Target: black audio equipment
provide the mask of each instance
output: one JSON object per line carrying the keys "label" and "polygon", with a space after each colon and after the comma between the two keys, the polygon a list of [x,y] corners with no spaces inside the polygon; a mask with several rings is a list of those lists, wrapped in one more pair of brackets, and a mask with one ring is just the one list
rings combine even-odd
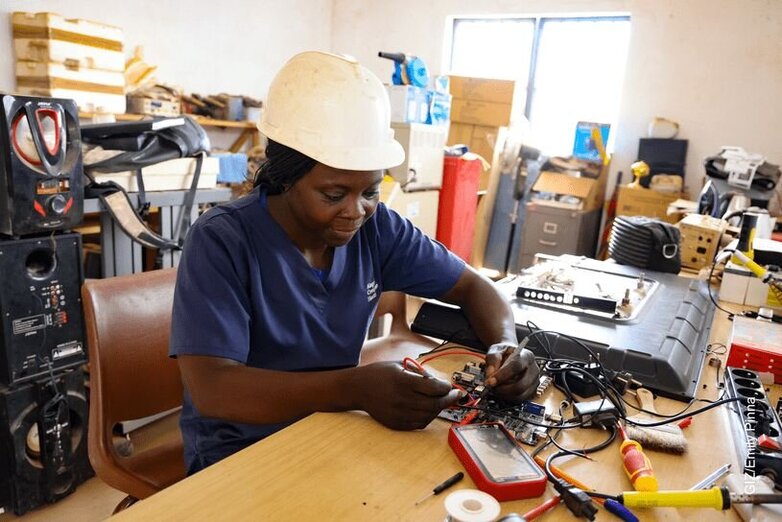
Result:
{"label": "black audio equipment", "polygon": [[82,282],[81,235],[75,233],[0,241],[0,384],[11,385],[40,377],[49,371],[49,363],[55,371],[75,366],[86,361],[83,320],[81,308],[80,287]]}
{"label": "black audio equipment", "polygon": [[87,446],[88,406],[83,373],[79,368],[48,376],[40,380],[13,388],[0,390],[0,505],[20,515],[42,504],[53,502],[71,493],[76,487],[94,474],[89,464]]}
{"label": "black audio equipment", "polygon": [[49,98],[25,97],[5,94],[0,96],[2,107],[0,111],[0,234],[16,236],[70,228],[80,223],[83,217],[83,175],[81,141],[77,107],[72,100]]}

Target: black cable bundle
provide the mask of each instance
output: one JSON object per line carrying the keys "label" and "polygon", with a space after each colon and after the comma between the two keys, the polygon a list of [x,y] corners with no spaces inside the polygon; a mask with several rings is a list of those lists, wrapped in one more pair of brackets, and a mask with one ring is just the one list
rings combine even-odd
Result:
{"label": "black cable bundle", "polygon": [[613,224],[608,249],[610,257],[619,263],[648,269],[660,272],[677,273],[681,270],[680,249],[680,233],[676,227],[660,220],[639,216],[617,216]]}

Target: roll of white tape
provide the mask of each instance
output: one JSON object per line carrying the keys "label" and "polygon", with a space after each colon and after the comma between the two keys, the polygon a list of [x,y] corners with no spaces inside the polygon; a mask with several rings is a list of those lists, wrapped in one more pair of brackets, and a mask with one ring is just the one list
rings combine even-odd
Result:
{"label": "roll of white tape", "polygon": [[448,495],[444,502],[447,513],[446,522],[493,522],[499,515],[501,510],[499,502],[489,494],[478,490],[467,489],[456,491]]}

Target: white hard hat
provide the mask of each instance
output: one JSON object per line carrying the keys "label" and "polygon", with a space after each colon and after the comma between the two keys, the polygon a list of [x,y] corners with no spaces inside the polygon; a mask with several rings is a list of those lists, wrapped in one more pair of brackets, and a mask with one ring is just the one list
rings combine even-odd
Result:
{"label": "white hard hat", "polygon": [[394,138],[394,133],[390,126],[390,105],[387,92],[378,78],[353,58],[315,51],[308,51],[296,55],[285,64],[272,81],[259,130],[269,138],[302,153],[321,163],[334,168],[363,171],[387,169],[401,164],[404,159],[404,149]]}

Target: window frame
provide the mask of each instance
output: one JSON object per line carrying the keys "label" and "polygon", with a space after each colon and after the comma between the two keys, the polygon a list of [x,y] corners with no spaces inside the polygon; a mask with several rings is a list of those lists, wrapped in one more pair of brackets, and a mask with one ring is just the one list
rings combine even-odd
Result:
{"label": "window frame", "polygon": [[630,13],[617,13],[613,14],[566,15],[508,16],[501,15],[473,16],[450,16],[449,33],[448,71],[452,70],[454,59],[454,40],[457,24],[461,22],[507,21],[520,21],[533,22],[533,38],[529,61],[529,68],[526,88],[525,104],[523,113],[526,119],[530,119],[535,93],[534,85],[538,66],[538,55],[543,28],[546,23],[571,21],[580,22],[601,22],[610,21],[631,23],[632,21]]}

